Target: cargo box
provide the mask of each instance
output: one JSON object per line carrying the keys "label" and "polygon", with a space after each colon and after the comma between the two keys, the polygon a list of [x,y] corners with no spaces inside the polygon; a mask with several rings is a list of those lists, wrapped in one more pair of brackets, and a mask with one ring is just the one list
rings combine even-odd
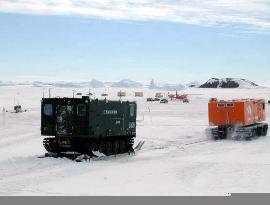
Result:
{"label": "cargo box", "polygon": [[238,125],[245,126],[265,121],[265,101],[261,99],[246,99],[242,100],[222,101],[214,100],[210,101],[208,106],[209,118],[209,124],[212,126],[236,126]]}

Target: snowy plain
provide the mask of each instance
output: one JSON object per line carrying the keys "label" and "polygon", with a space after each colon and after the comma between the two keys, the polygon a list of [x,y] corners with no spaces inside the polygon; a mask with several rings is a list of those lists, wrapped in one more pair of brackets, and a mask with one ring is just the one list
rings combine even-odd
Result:
{"label": "snowy plain", "polygon": [[[167,104],[161,104],[157,102],[146,102],[146,97],[154,97],[156,90],[140,89],[121,89],[129,95],[122,100],[136,100],[138,104],[137,133],[136,143],[142,140],[146,142],[143,148],[133,156],[125,154],[96,159],[79,163],[63,158],[37,158],[45,153],[42,143],[43,138],[40,134],[40,103],[43,93],[43,88],[24,86],[0,87],[0,195],[226,195],[230,193],[257,192],[270,192],[270,134],[251,141],[235,141],[229,140],[217,141],[207,140],[204,129],[208,127],[207,105],[209,98],[214,97],[221,99],[260,98],[270,100],[270,88],[242,89],[200,89],[196,88],[184,90],[179,93],[189,94],[190,103],[186,104],[176,101],[171,101]],[[119,89],[115,88],[106,89],[101,88],[91,90],[99,99],[102,92],[110,93],[108,99],[118,99],[116,94]],[[52,96],[72,97],[72,88],[52,88]],[[3,108],[11,111],[16,103],[20,103],[27,112],[18,114],[7,112],[2,112]],[[142,98],[134,98],[134,91],[143,91],[146,95]],[[270,105],[266,105],[267,121],[270,122]],[[76,92],[88,93],[88,88],[77,88]],[[44,95],[48,96],[47,88]]]}

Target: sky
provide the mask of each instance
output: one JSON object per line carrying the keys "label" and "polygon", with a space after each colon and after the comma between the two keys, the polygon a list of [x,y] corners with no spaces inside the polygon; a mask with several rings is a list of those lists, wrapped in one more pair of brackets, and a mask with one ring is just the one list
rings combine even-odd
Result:
{"label": "sky", "polygon": [[131,79],[139,81],[149,81],[153,78],[157,81],[186,83],[195,80],[203,82],[213,77],[222,78],[228,77],[245,78],[258,83],[270,82],[269,76],[270,70],[270,0],[207,0],[203,1],[195,0],[76,0],[0,0],[0,80],[7,79],[29,79],[33,80],[48,79],[89,80],[93,78],[106,81],[126,79]]}

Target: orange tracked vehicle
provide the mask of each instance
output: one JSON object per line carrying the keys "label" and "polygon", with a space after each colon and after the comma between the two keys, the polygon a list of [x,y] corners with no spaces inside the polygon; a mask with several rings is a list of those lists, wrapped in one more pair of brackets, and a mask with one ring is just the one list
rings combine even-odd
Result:
{"label": "orange tracked vehicle", "polygon": [[268,129],[268,124],[264,123],[265,119],[265,101],[262,99],[247,99],[227,101],[219,100],[212,98],[209,102],[208,106],[209,124],[211,127],[207,129],[207,135],[212,137],[215,139],[224,139],[230,137],[234,139],[244,139],[249,140],[255,137],[262,136],[266,136]]}

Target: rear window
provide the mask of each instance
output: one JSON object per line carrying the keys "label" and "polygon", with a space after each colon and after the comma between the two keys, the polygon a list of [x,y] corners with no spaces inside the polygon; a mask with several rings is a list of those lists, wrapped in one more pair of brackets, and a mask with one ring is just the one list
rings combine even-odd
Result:
{"label": "rear window", "polygon": [[45,104],[44,107],[44,115],[48,116],[52,116],[53,114],[53,109],[52,104]]}
{"label": "rear window", "polygon": [[130,117],[134,117],[135,113],[135,105],[130,105]]}
{"label": "rear window", "polygon": [[77,115],[81,117],[87,116],[86,115],[86,105],[82,104],[79,104],[77,107]]}
{"label": "rear window", "polygon": [[234,107],[234,103],[228,103],[227,102],[226,107],[230,108]]}
{"label": "rear window", "polygon": [[225,106],[225,104],[223,103],[219,103],[216,105],[220,108],[224,108]]}

